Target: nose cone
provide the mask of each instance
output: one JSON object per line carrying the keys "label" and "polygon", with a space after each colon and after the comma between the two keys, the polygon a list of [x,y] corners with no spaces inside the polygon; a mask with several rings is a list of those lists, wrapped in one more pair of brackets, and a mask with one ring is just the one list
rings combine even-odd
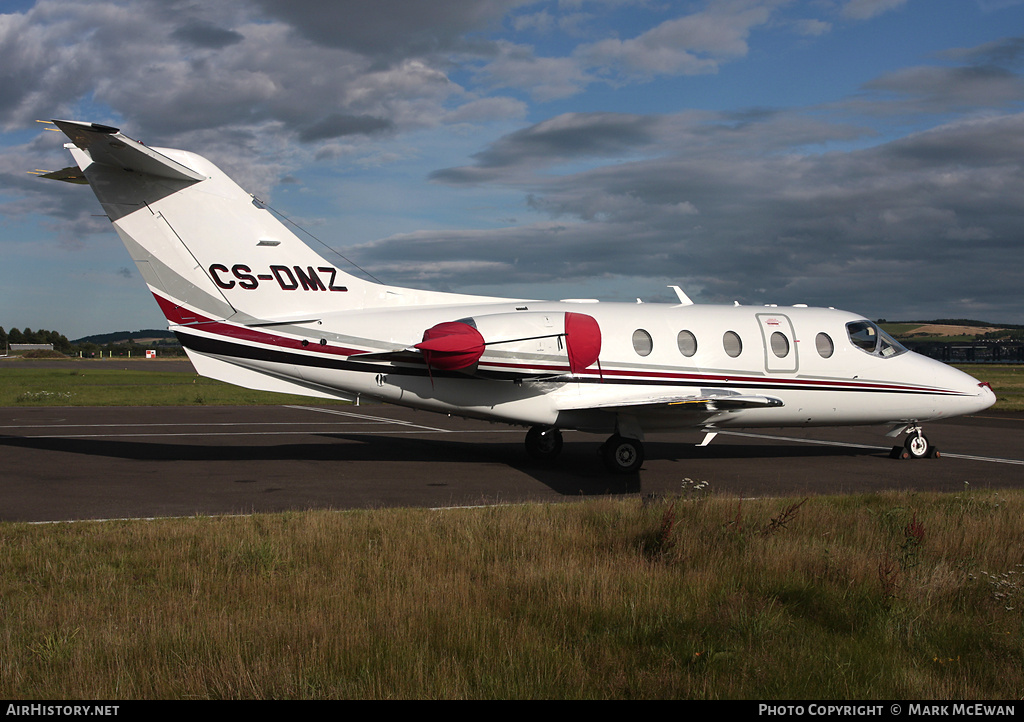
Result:
{"label": "nose cone", "polygon": [[940,417],[946,417],[977,413],[991,407],[996,401],[996,395],[988,383],[982,382],[970,375],[945,364],[935,361],[942,369],[935,369],[936,375],[940,385],[948,389],[950,393],[942,405]]}
{"label": "nose cone", "polygon": [[978,386],[982,392],[978,396],[978,407],[970,413],[981,411],[989,408],[996,403],[997,398],[990,384],[986,382],[978,382]]}

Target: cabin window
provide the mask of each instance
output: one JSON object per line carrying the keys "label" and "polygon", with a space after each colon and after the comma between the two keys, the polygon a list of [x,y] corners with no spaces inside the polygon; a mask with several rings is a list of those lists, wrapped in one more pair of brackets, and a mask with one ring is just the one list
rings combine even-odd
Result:
{"label": "cabin window", "polygon": [[817,351],[822,358],[830,358],[834,352],[834,344],[831,338],[828,334],[822,332],[817,334],[815,341],[815,346]]}
{"label": "cabin window", "polygon": [[681,354],[686,357],[691,357],[695,355],[697,348],[697,342],[693,333],[687,330],[681,330],[677,337],[677,342],[678,348]]}
{"label": "cabin window", "polygon": [[908,350],[875,324],[866,320],[847,323],[847,328],[849,339],[856,347],[869,354],[885,358],[894,357]]}
{"label": "cabin window", "polygon": [[790,344],[788,339],[783,333],[776,331],[770,336],[770,345],[773,353],[779,358],[784,358],[789,355],[790,348]]}
{"label": "cabin window", "polygon": [[653,346],[652,336],[646,331],[642,329],[638,329],[633,332],[632,338],[632,342],[634,349],[639,356],[647,356],[652,352]]}
{"label": "cabin window", "polygon": [[723,344],[725,352],[731,357],[738,357],[742,351],[742,342],[738,334],[732,331],[727,331],[723,337]]}

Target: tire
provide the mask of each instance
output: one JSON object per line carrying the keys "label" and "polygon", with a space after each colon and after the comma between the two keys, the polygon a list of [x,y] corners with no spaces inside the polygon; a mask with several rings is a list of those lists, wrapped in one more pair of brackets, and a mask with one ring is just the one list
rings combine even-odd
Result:
{"label": "tire", "polygon": [[912,434],[905,440],[904,447],[910,458],[916,459],[925,458],[931,455],[931,446],[926,437],[918,434]]}
{"label": "tire", "polygon": [[526,436],[525,442],[527,454],[534,459],[543,461],[552,460],[560,454],[563,444],[562,434],[558,428],[535,426],[530,428]]}
{"label": "tire", "polygon": [[624,474],[635,473],[640,469],[644,460],[644,451],[642,442],[638,440],[615,435],[606,441],[601,450],[603,460],[605,465],[611,472]]}

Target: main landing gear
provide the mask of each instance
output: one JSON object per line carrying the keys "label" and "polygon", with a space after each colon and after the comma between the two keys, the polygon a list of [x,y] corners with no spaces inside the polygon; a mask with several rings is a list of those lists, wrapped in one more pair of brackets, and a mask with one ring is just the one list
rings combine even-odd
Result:
{"label": "main landing gear", "polygon": [[525,442],[527,454],[534,459],[543,461],[552,460],[560,454],[563,444],[562,434],[558,428],[535,426],[530,428],[526,436]]}
{"label": "main landing gear", "polygon": [[[629,474],[639,470],[644,460],[644,450],[642,441],[614,434],[599,448],[599,453],[605,466],[614,473]],[[553,427],[533,426],[527,433],[525,443],[527,454],[532,458],[539,461],[551,461],[560,454],[563,444],[562,434],[559,429]]]}
{"label": "main landing gear", "polygon": [[890,458],[899,459],[914,459],[939,457],[940,455],[937,449],[924,435],[920,426],[914,425],[907,428],[908,437],[902,446],[894,446],[890,453]]}
{"label": "main landing gear", "polygon": [[625,437],[615,434],[608,439],[599,449],[599,453],[607,469],[614,473],[627,474],[637,472],[641,467],[644,460],[644,452],[643,443],[639,440]]}

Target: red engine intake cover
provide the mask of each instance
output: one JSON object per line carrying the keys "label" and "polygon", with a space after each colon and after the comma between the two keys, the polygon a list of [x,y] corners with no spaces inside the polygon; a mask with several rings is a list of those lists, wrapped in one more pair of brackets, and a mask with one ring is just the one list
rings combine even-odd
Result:
{"label": "red engine intake cover", "polygon": [[483,353],[485,345],[482,335],[472,326],[462,322],[455,321],[438,324],[426,330],[423,335],[423,341],[414,347],[421,350],[428,365],[439,370],[459,370],[467,368],[477,363]]}

